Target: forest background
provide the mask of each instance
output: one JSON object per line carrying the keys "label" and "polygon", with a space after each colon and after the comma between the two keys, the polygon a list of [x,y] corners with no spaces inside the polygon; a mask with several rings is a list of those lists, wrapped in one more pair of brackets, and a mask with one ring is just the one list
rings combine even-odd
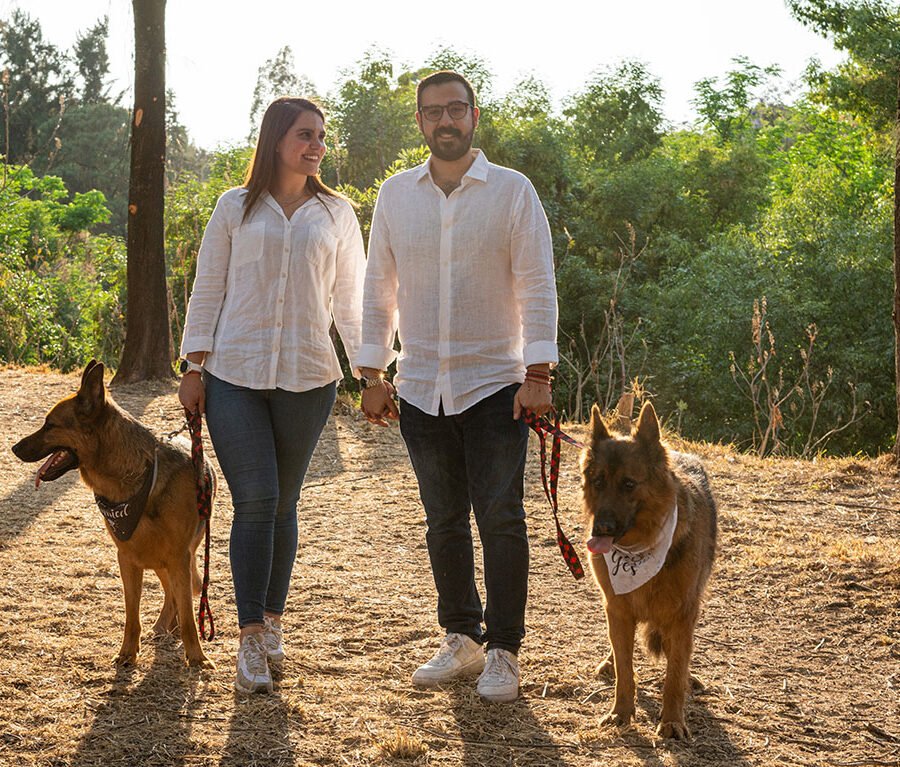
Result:
{"label": "forest background", "polygon": [[[629,60],[586,76],[584,87],[556,109],[543,82],[529,77],[505,93],[496,93],[485,62],[442,47],[417,69],[399,68],[389,54],[374,47],[363,54],[332,93],[316,94],[286,47],[262,64],[249,112],[246,144],[209,151],[193,145],[169,97],[167,127],[166,251],[171,333],[177,349],[203,228],[221,192],[241,183],[261,115],[271,98],[284,94],[313,96],[326,107],[330,148],[323,167],[323,179],[355,202],[365,236],[380,182],[428,157],[413,120],[416,80],[435,68],[452,67],[469,76],[479,94],[482,118],[475,140],[491,161],[518,169],[534,182],[551,222],[559,295],[561,356],[554,397],[564,417],[580,421],[595,401],[609,409],[624,391],[652,398],[672,429],[691,439],[731,443],[759,454],[878,453],[890,449],[896,430],[892,296],[894,129],[900,49],[900,11],[889,3],[790,3],[798,17],[832,36],[849,58],[832,72],[810,64],[801,96],[787,101],[778,71],[738,57],[728,72],[714,73],[696,84],[697,123],[675,128],[664,121],[660,80],[640,61]],[[115,368],[125,335],[127,206],[130,111],[110,88],[105,18],[83,31],[70,51],[45,39],[38,21],[16,10],[0,28],[0,61],[4,124],[0,221],[0,361],[72,369],[95,357]]]}

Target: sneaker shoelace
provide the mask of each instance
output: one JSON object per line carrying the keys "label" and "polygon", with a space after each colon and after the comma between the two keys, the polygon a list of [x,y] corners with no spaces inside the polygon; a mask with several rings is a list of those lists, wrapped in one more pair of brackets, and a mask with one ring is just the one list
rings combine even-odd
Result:
{"label": "sneaker shoelace", "polygon": [[263,675],[267,673],[266,655],[265,650],[259,638],[254,634],[250,634],[244,640],[242,644],[244,661],[249,672],[255,675]]}
{"label": "sneaker shoelace", "polygon": [[437,665],[442,665],[449,661],[461,647],[461,640],[459,636],[455,635],[447,635],[442,641],[438,651],[430,663]]}
{"label": "sneaker shoelace", "polygon": [[510,660],[506,657],[504,653],[499,652],[488,652],[486,662],[486,666],[483,673],[482,678],[492,680],[500,680],[510,676],[516,676],[514,667]]}
{"label": "sneaker shoelace", "polygon": [[263,633],[264,637],[264,641],[274,649],[280,646],[283,640],[283,628],[269,619],[265,619],[266,631]]}

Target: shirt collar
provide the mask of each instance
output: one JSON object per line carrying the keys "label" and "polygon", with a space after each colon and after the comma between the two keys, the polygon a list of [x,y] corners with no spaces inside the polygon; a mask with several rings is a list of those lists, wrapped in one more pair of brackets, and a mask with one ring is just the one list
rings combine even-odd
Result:
{"label": "shirt collar", "polygon": [[[463,181],[468,178],[486,183],[488,175],[489,163],[483,151],[479,149],[475,149],[475,159],[463,177]],[[418,167],[416,181],[419,182],[425,179],[430,179],[431,157],[427,161]]]}

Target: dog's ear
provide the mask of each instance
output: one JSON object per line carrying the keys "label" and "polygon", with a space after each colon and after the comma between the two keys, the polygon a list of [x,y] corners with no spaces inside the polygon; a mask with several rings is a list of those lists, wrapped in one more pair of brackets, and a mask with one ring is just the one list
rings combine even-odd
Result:
{"label": "dog's ear", "polygon": [[89,374],[96,365],[99,364],[96,359],[91,359],[87,364],[83,373],[81,381],[81,386],[84,387],[86,381]]}
{"label": "dog's ear", "polygon": [[646,445],[654,445],[659,444],[661,439],[659,421],[652,404],[648,401],[642,406],[635,435],[636,439]]}
{"label": "dog's ear", "polygon": [[103,380],[104,374],[104,365],[93,359],[88,365],[83,373],[81,385],[76,396],[76,411],[80,417],[91,418],[95,416],[106,403],[106,393]]}
{"label": "dog's ear", "polygon": [[611,438],[606,426],[599,406],[595,403],[592,407],[590,424],[591,428],[592,440],[595,443]]}

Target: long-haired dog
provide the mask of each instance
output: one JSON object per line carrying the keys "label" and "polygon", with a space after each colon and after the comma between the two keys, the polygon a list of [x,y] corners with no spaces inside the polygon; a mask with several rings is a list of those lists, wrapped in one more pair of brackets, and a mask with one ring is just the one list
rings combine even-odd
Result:
{"label": "long-haired dog", "polygon": [[583,501],[590,528],[589,546],[591,571],[602,591],[612,651],[598,670],[615,673],[615,703],[602,721],[620,726],[630,723],[635,709],[633,654],[636,627],[642,624],[648,649],[655,655],[664,654],[667,662],[658,735],[686,740],[691,736],[684,717],[684,704],[690,678],[689,665],[693,647],[693,634],[716,549],[716,508],[704,469],[696,456],[671,451],[661,442],[659,421],[649,402],[641,410],[637,426],[630,436],[611,435],[596,404],[592,410],[590,440],[581,457]]}

